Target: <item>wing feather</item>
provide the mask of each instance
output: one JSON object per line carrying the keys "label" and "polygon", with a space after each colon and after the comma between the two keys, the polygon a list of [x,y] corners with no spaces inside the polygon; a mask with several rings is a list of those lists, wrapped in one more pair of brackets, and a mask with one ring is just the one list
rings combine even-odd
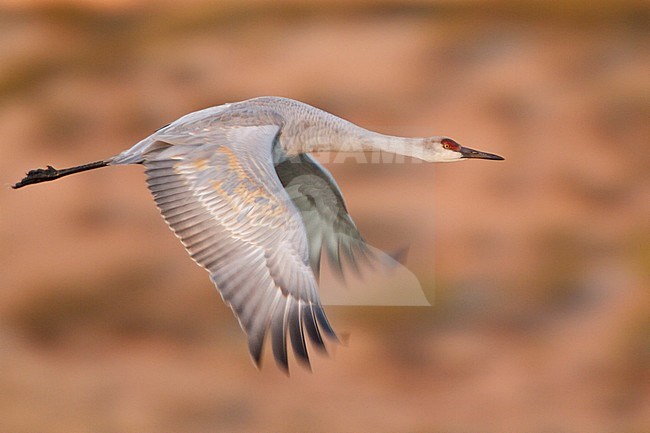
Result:
{"label": "wing feather", "polygon": [[298,300],[298,302],[290,303],[288,315],[289,333],[292,347],[297,358],[301,362],[306,366],[309,366],[309,359],[305,342],[305,338],[303,318],[301,312],[304,308],[303,301]]}
{"label": "wing feather", "polygon": [[343,277],[343,262],[347,262],[355,272],[359,272],[357,261],[371,262],[379,258],[373,256],[348,212],[341,192],[330,173],[310,155],[304,154],[293,157],[276,161],[275,168],[279,178],[303,219],[309,242],[309,250],[310,264],[317,276],[319,272],[323,248],[324,249],[334,270],[339,276]]}
{"label": "wing feather", "polygon": [[274,356],[279,366],[283,368],[285,371],[288,370],[287,345],[286,337],[287,335],[288,309],[288,304],[293,300],[288,296],[277,304],[273,313],[271,326],[272,342],[272,348]]}
{"label": "wing feather", "polygon": [[326,348],[320,331],[335,339],[335,335],[325,316],[318,296],[316,279],[309,263],[310,257],[307,233],[301,217],[281,184],[272,163],[272,146],[280,127],[268,125],[226,129],[218,134],[213,131],[202,140],[194,134],[189,145],[176,137],[161,137],[156,146],[144,156],[148,185],[163,216],[195,261],[207,270],[226,303],[231,307],[248,337],[249,349],[256,364],[260,363],[265,335],[271,333],[273,353],[277,364],[283,369],[288,370],[287,333],[293,350],[299,362],[309,365],[305,334],[319,350]]}

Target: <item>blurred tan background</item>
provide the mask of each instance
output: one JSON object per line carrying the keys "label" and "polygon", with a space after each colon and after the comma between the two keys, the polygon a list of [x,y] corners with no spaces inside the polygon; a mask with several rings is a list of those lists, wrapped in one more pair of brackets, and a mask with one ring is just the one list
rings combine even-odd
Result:
{"label": "blurred tan background", "polygon": [[[611,432],[650,432],[650,234],[649,219],[650,9],[644,1],[333,1],[66,1],[11,0],[0,3],[0,319],[0,432],[9,432]],[[244,335],[203,271],[193,263],[159,216],[138,167],[113,167],[18,191],[8,188],[29,169],[49,164],[61,168],[112,156],[188,111],[262,95],[279,95],[300,99],[379,132],[408,136],[448,135],[467,146],[504,155],[506,162],[474,161],[448,165],[330,163],[360,230],[372,244],[391,251],[409,245],[408,264],[435,305],[431,308],[327,307],[334,328],[350,337],[347,346],[337,347],[330,359],[314,355],[314,374],[295,365],[287,379],[267,356],[260,372],[250,362]]]}

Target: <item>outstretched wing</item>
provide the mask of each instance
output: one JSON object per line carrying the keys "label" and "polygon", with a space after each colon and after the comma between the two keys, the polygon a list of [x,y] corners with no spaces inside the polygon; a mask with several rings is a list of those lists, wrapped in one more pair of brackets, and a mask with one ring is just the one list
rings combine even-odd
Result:
{"label": "outstretched wing", "polygon": [[343,275],[342,258],[356,270],[358,258],[370,262],[374,259],[373,254],[362,237],[349,214],[340,190],[330,173],[310,155],[306,153],[279,161],[275,167],[277,174],[287,193],[300,213],[306,229],[309,242],[309,256],[311,266],[315,274],[319,274],[322,251],[324,246],[334,270],[340,275]]}
{"label": "outstretched wing", "polygon": [[144,156],[148,185],[163,216],[195,261],[208,271],[226,303],[231,307],[248,337],[249,348],[255,362],[259,365],[265,335],[270,328],[274,356],[279,366],[288,369],[286,336],[290,336],[292,347],[299,360],[309,365],[305,336],[306,332],[316,347],[325,349],[320,330],[335,338],[320,303],[316,280],[309,264],[307,235],[299,213],[295,209],[276,174],[272,161],[272,147],[280,127],[275,125],[232,127],[201,132],[180,138],[162,133],[156,137],[159,141]]}

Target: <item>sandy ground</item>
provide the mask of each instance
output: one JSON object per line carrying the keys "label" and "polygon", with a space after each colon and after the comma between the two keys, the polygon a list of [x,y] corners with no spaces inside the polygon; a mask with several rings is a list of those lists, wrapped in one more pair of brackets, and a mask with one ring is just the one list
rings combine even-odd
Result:
{"label": "sandy ground", "polygon": [[[648,7],[642,2],[564,2],[562,7],[540,2],[280,2],[174,3],[13,1],[0,6],[0,343],[0,432],[9,432],[567,432],[650,432],[650,282],[648,149],[650,101]],[[312,374],[293,363],[289,379],[276,369],[269,354],[260,372],[249,359],[244,335],[203,271],[194,265],[157,213],[138,166],[104,169],[17,191],[8,188],[28,169],[48,164],[64,167],[112,156],[187,111],[268,94],[294,97],[380,132],[406,136],[449,135],[467,146],[505,155],[506,162],[472,161],[459,164],[365,163],[357,156],[327,164],[344,191],[352,215],[369,242],[392,252],[408,246],[407,266],[418,278],[434,307],[327,307],[329,318],[348,343],[332,349],[331,358],[315,356]]]}

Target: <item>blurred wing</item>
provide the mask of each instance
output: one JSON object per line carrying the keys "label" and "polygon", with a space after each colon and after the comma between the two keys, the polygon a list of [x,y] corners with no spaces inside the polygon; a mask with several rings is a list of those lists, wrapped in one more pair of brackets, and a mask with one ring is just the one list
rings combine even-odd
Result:
{"label": "blurred wing", "polygon": [[334,179],[328,171],[310,155],[302,154],[279,162],[275,168],[278,176],[287,193],[300,213],[306,229],[309,242],[309,257],[311,266],[315,274],[319,274],[322,250],[324,246],[331,263],[339,275],[343,275],[341,255],[358,272],[357,261],[360,258],[369,262],[373,260],[373,254],[362,237],[348,212],[341,192]]}
{"label": "blurred wing", "polygon": [[272,147],[280,127],[273,125],[226,128],[180,138],[161,134],[157,137],[160,141],[144,156],[148,185],[163,216],[195,261],[208,271],[226,303],[231,307],[248,337],[250,351],[255,361],[259,365],[265,335],[270,328],[274,357],[281,368],[288,369],[286,337],[288,332],[297,358],[309,366],[304,334],[306,330],[316,347],[325,349],[320,330],[335,338],[323,311],[317,291],[317,284],[308,262],[308,245],[304,226],[278,178],[272,164]]}

